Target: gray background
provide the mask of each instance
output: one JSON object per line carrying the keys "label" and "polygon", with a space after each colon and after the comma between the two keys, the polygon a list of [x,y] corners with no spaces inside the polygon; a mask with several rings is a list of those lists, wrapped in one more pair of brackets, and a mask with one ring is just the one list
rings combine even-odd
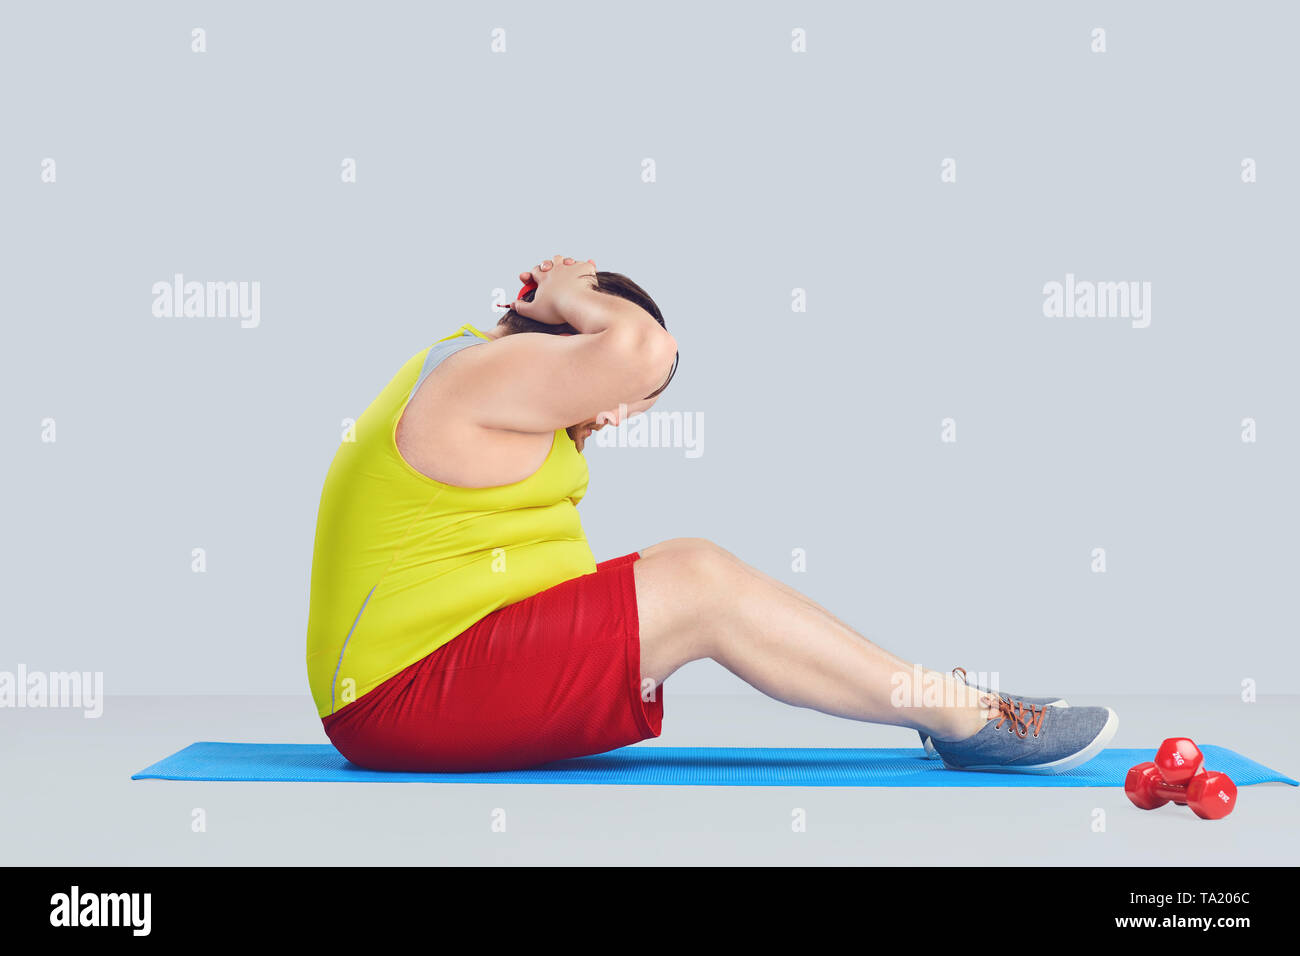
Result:
{"label": "gray background", "polygon": [[[681,346],[681,369],[658,408],[704,414],[704,450],[587,448],[593,483],[581,514],[598,560],[680,534],[706,536],[811,595],[882,645],[931,666],[994,670],[1022,693],[1233,694],[1251,677],[1263,694],[1285,692],[1296,665],[1297,498],[1296,256],[1296,10],[1287,4],[529,4],[150,4],[6,4],[0,29],[0,257],[6,318],[0,358],[0,425],[5,472],[1,669],[103,671],[109,694],[300,694],[305,728],[312,722],[303,659],[312,542],[319,491],[345,418],[358,415],[405,359],[463,322],[492,323],[491,294],[541,257],[563,251],[631,275],[655,296]],[[1153,324],[1043,317],[1042,285],[1065,276],[1153,282]],[[153,318],[151,286],[178,271],[192,279],[261,281],[262,321]],[[714,664],[694,664],[669,681],[669,694],[742,689]],[[957,445],[939,443],[940,419],[958,420]],[[190,53],[191,27],[207,28],[208,53]],[[1106,547],[1109,573],[1090,573],[1090,550]],[[809,52],[789,52],[794,26],[808,29]],[[1094,26],[1107,28],[1108,53],[1088,51]],[[943,158],[958,159],[958,183],[939,183]],[[1241,184],[1240,161],[1257,159],[1259,183]],[[1240,442],[1244,416],[1259,421],[1258,444]],[[339,183],[343,158],[357,158],[358,183]],[[58,184],[39,182],[42,158],[57,160]],[[792,288],[808,289],[808,313],[790,312]],[[208,573],[190,572],[192,547],[207,549]],[[494,27],[507,29],[507,54],[489,52]],[[44,417],[57,419],[58,443],[40,443]],[[658,182],[640,182],[642,158],[656,159]],[[807,549],[807,573],[789,570],[794,547]]]}

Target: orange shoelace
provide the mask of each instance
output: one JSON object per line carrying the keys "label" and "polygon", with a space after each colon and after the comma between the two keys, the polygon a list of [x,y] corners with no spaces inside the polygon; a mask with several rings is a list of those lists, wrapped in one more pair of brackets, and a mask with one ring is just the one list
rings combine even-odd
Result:
{"label": "orange shoelace", "polygon": [[[1004,723],[1009,722],[1008,731],[1014,733],[1022,739],[1028,736],[1031,731],[1037,738],[1046,714],[1046,708],[1042,706],[1028,705],[1022,701],[1016,702],[998,695],[998,715],[995,727],[1000,729]],[[960,677],[963,683],[967,684],[965,668],[957,667],[952,670],[953,677]]]}
{"label": "orange shoelace", "polygon": [[1000,728],[1005,721],[1010,720],[1009,730],[1021,738],[1027,737],[1030,731],[1037,737],[1047,710],[1040,706],[1026,705],[1022,702],[1015,702],[999,696],[999,715],[996,727]]}

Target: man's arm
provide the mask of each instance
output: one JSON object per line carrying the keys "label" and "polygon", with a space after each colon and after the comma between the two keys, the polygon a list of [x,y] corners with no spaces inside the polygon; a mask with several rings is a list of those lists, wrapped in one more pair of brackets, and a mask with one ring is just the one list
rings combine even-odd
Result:
{"label": "man's arm", "polygon": [[662,384],[670,371],[677,347],[671,335],[647,312],[630,301],[594,290],[591,265],[576,263],[570,267],[554,263],[547,272],[537,276],[538,288],[532,303],[516,303],[522,313],[546,322],[566,322],[581,332],[577,335],[515,334],[499,338],[488,348],[465,349],[447,366],[440,391],[474,423],[489,428],[527,432],[548,432],[592,419],[599,412],[640,401]]}

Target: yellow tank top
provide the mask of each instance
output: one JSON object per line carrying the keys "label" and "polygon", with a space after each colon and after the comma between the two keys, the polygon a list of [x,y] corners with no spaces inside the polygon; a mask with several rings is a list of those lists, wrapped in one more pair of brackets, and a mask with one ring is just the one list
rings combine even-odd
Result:
{"label": "yellow tank top", "polygon": [[[556,430],[548,456],[539,470],[517,483],[474,490],[437,482],[414,469],[397,451],[395,431],[431,349],[426,349],[409,359],[355,423],[354,439],[342,442],[328,471],[320,501],[313,557],[306,652],[310,689],[320,717],[334,713],[441,646],[490,613],[574,577],[595,572],[595,563],[575,509],[587,489],[588,467],[564,429]],[[488,338],[468,324],[439,343],[465,335]]]}

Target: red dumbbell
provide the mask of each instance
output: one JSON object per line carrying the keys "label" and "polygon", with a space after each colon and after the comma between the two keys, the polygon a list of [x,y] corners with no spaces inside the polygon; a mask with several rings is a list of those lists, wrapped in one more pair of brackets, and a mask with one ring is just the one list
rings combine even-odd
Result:
{"label": "red dumbbell", "polygon": [[1235,806],[1237,791],[1234,782],[1224,773],[1204,771],[1202,755],[1194,743],[1184,738],[1170,738],[1165,741],[1157,752],[1155,761],[1137,765],[1128,772],[1124,787],[1127,796],[1139,809],[1155,809],[1171,801],[1189,807],[1201,819],[1219,819],[1229,814]]}
{"label": "red dumbbell", "polygon": [[1161,745],[1154,758],[1154,763],[1166,783],[1185,786],[1192,778],[1203,770],[1203,756],[1194,742],[1186,738],[1168,738]]}

